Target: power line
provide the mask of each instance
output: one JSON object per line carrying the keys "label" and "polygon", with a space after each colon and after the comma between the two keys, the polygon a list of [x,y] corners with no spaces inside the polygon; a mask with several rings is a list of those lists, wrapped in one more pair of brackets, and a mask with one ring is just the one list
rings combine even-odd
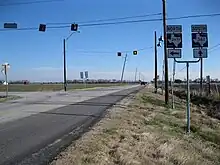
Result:
{"label": "power line", "polygon": [[[153,14],[148,14],[142,15],[132,16],[124,17],[114,18],[106,19],[92,20],[88,21],[76,22],[79,24],[89,23],[102,22],[114,21],[118,20],[122,20],[134,18],[140,18],[152,16],[158,16],[163,14],[161,13],[157,13]],[[68,23],[45,23],[48,25],[62,25],[67,24],[71,24],[74,22],[70,22]]]}
{"label": "power line", "polygon": [[[78,25],[81,27],[91,27],[95,26],[112,25],[125,24],[136,23],[149,22],[153,22],[162,21],[161,17],[156,19],[145,19],[137,20],[121,21],[114,22],[100,23],[84,24]],[[169,18],[166,20],[176,20],[183,19],[196,18],[207,17],[211,17],[220,16],[220,13],[218,13],[216,14],[199,15],[183,16],[181,17],[177,17]],[[30,27],[32,28],[26,28],[10,29],[0,29],[0,31],[18,30],[35,30],[39,28]],[[49,29],[54,29],[69,28],[69,25],[63,25],[61,26],[52,26],[46,27]]]}
{"label": "power line", "polygon": [[211,17],[220,16],[220,13],[215,13],[213,14],[207,14],[195,15],[183,16],[179,17],[175,17],[167,18],[167,20],[177,20],[181,19],[196,18],[207,17]]}
{"label": "power line", "polygon": [[209,51],[209,53],[217,50],[220,48],[219,45],[220,47],[220,43],[208,49]]}
{"label": "power line", "polygon": [[[116,51],[94,51],[82,50],[78,50],[77,52],[77,49],[75,52],[84,53],[88,54],[86,53],[93,54],[114,54],[118,52]],[[148,47],[137,49],[134,50],[140,51],[149,50],[147,49],[151,49],[154,47],[152,46],[150,47]],[[121,51],[119,52],[126,53],[133,52],[133,50],[129,50],[125,51]]]}
{"label": "power line", "polygon": [[34,4],[45,3],[54,2],[61,1],[65,1],[63,0],[39,0],[37,1],[22,2],[18,2],[12,3],[0,4],[0,8],[2,6],[10,6],[25,5]]}

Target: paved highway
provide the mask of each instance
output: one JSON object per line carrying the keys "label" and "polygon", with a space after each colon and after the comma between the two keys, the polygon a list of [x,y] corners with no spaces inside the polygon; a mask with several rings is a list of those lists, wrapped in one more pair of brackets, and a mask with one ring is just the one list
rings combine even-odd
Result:
{"label": "paved highway", "polygon": [[120,87],[98,88],[94,90],[82,91],[79,90],[66,93],[62,92],[54,92],[16,93],[13,94],[22,95],[24,98],[18,100],[0,104],[0,164],[46,164],[56,155],[60,148],[64,147],[74,139],[78,137],[80,133],[84,132],[89,126],[101,118],[106,109],[114,104],[129,94],[140,89],[140,86],[128,86],[124,87]]}

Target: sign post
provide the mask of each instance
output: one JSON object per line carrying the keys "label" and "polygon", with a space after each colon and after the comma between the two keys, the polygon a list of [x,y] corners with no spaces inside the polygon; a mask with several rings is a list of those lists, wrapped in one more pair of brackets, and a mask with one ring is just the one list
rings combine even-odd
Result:
{"label": "sign post", "polygon": [[85,89],[87,86],[87,82],[89,75],[88,76],[88,71],[85,71]]}
{"label": "sign post", "polygon": [[187,68],[187,133],[190,133],[190,91],[189,76],[189,64],[192,63],[196,63],[200,61],[200,59],[196,61],[177,61],[174,57],[175,62],[180,63],[185,63]]}
{"label": "sign post", "polygon": [[6,97],[8,97],[8,78],[7,74],[8,70],[10,67],[11,66],[7,63],[3,63],[5,64],[2,64],[2,71],[1,69],[2,72],[5,76],[5,83],[4,83],[6,87]]}
{"label": "sign post", "polygon": [[194,58],[200,58],[201,63],[200,70],[200,94],[202,94],[203,88],[203,58],[207,58],[207,54],[208,40],[207,25],[202,24],[200,25],[193,25],[191,26],[192,38],[192,48],[194,48],[193,53]]}
{"label": "sign post", "polygon": [[[173,58],[173,59],[177,58],[181,58],[182,56],[182,25],[167,25],[167,45],[168,51],[167,49],[168,57],[169,58]],[[175,103],[173,90],[175,78],[175,61],[174,59],[173,70],[173,79],[171,83],[172,99],[172,109],[176,108],[175,107],[174,103]]]}

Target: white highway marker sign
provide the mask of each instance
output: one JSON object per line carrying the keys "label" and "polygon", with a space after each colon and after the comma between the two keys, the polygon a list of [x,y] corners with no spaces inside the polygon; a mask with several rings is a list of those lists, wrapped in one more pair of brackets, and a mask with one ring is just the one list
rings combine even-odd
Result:
{"label": "white highway marker sign", "polygon": [[167,48],[182,48],[182,33],[168,33],[167,36],[167,42],[168,40],[167,44]]}
{"label": "white highway marker sign", "polygon": [[167,33],[181,33],[182,31],[182,26],[180,25],[167,25]]}
{"label": "white highway marker sign", "polygon": [[208,56],[208,52],[206,48],[202,49],[193,49],[193,57],[196,58],[207,58]]}
{"label": "white highway marker sign", "polygon": [[207,25],[192,25],[191,28],[191,32],[193,33],[197,33],[195,32],[200,33],[198,32],[203,33],[207,33]]}
{"label": "white highway marker sign", "polygon": [[182,53],[181,49],[168,49],[168,58],[181,58],[182,57]]}
{"label": "white highway marker sign", "polygon": [[208,37],[207,33],[192,33],[192,46],[193,48],[204,47],[208,47]]}

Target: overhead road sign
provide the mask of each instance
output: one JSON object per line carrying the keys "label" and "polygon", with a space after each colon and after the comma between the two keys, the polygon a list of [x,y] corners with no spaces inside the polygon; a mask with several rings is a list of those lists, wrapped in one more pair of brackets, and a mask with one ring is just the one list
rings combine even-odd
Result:
{"label": "overhead road sign", "polygon": [[181,58],[182,57],[182,53],[181,49],[168,49],[168,58]]}
{"label": "overhead road sign", "polygon": [[192,48],[204,47],[208,47],[208,34],[206,33],[192,33]]}
{"label": "overhead road sign", "polygon": [[207,33],[207,25],[191,25],[191,32],[194,33]]}
{"label": "overhead road sign", "polygon": [[196,58],[207,58],[208,56],[208,52],[206,48],[201,48],[203,49],[193,49],[193,57]]}
{"label": "overhead road sign", "polygon": [[182,31],[182,26],[180,25],[167,25],[167,33],[181,33]]}
{"label": "overhead road sign", "polygon": [[167,33],[167,42],[168,40],[167,44],[167,48],[182,48],[182,33]]}

